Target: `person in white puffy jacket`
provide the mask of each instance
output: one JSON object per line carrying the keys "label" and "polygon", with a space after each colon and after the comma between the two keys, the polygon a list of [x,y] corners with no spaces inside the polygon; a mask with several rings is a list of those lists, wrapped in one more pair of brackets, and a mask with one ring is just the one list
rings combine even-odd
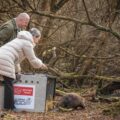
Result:
{"label": "person in white puffy jacket", "polygon": [[14,39],[1,47],[0,48],[0,74],[3,78],[4,82],[4,108],[7,109],[11,109],[11,110],[15,108],[14,105],[14,101],[13,86],[13,82],[16,78],[15,72],[16,73],[20,73],[21,70],[20,65],[20,64],[26,57],[28,60],[34,68],[48,69],[47,68],[47,67],[40,59],[35,56],[34,49],[35,44],[37,44],[39,42],[41,35],[40,31],[36,28],[33,28],[29,31],[22,31],[18,33],[17,38]]}

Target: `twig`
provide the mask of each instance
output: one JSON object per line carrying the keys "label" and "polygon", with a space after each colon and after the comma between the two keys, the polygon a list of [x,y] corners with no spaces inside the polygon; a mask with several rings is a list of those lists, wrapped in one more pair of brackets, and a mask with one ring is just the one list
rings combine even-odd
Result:
{"label": "twig", "polygon": [[85,1],[86,0],[82,0],[86,13],[87,17],[89,22],[91,22],[91,20],[86,6]]}
{"label": "twig", "polygon": [[51,18],[65,20],[70,21],[81,24],[82,25],[87,25],[92,26],[98,29],[99,30],[111,33],[113,35],[119,40],[120,40],[120,34],[110,29],[110,28],[99,25],[92,21],[88,22],[81,21],[78,19],[64,16],[56,15],[51,14],[47,12],[38,11],[32,10],[33,11],[28,11],[28,12],[37,14],[42,16],[51,17]]}
{"label": "twig", "polygon": [[116,57],[120,57],[120,55],[118,54],[112,55],[114,56],[106,57],[96,57],[94,56],[88,57],[84,55],[80,56],[82,55],[78,55],[67,50],[61,47],[57,47],[59,48],[68,54],[77,58],[81,58],[94,59],[112,59]]}

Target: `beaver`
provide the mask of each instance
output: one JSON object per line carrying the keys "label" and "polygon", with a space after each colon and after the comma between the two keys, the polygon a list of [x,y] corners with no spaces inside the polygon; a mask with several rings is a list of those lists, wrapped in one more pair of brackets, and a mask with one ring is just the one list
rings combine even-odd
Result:
{"label": "beaver", "polygon": [[61,98],[58,104],[59,107],[67,108],[67,109],[71,108],[76,109],[80,107],[84,109],[85,109],[86,105],[85,104],[85,99],[76,93],[67,93],[66,95]]}

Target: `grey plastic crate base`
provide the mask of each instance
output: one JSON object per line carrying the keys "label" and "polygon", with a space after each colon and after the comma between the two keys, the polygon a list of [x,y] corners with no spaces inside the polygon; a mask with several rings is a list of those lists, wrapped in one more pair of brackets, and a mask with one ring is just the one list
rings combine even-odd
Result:
{"label": "grey plastic crate base", "polygon": [[[45,112],[46,110],[46,101],[48,101],[54,98],[55,91],[55,87],[56,81],[55,77],[49,76],[45,74],[22,74],[21,79],[22,80],[14,84],[14,86],[18,86],[14,89],[17,90],[14,95],[15,99],[15,103],[16,109],[20,110],[24,110],[30,112]],[[0,86],[0,109],[4,108],[3,107],[4,91],[4,87],[2,86]],[[29,95],[30,92],[32,95]],[[34,89],[31,89],[32,87]],[[32,94],[33,91],[34,93]],[[30,89],[28,89],[29,87]],[[32,90],[33,90],[32,92],[31,91]],[[30,101],[31,103],[29,103]],[[30,106],[28,105],[30,104]],[[26,102],[27,101],[29,102]]]}

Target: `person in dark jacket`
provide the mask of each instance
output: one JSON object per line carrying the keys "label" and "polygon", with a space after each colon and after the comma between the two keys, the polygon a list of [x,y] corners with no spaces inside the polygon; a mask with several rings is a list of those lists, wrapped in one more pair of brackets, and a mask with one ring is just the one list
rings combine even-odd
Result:
{"label": "person in dark jacket", "polygon": [[22,30],[25,30],[29,23],[30,19],[29,15],[26,13],[20,13],[17,17],[12,19],[8,21],[2,25],[0,27],[0,46],[2,46],[4,44],[17,37],[17,33]]}

